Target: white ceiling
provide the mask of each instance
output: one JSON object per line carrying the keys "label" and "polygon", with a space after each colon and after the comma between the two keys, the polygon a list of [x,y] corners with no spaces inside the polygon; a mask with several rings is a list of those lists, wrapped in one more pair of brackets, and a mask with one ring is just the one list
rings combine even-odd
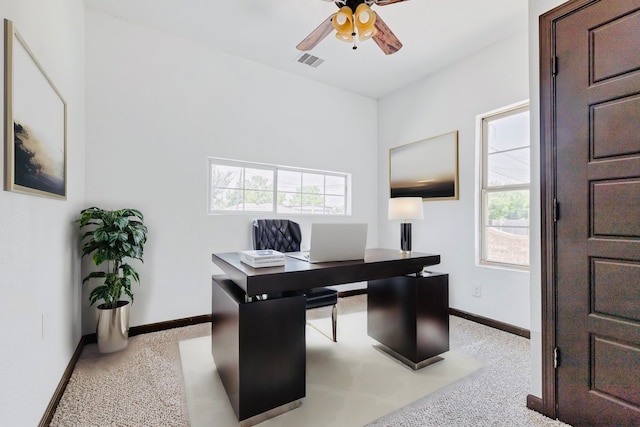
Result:
{"label": "white ceiling", "polygon": [[88,8],[134,23],[166,31],[275,68],[376,99],[380,98],[452,63],[527,26],[527,0],[410,0],[385,6],[371,6],[402,42],[404,47],[395,54],[385,55],[372,40],[359,43],[356,51],[349,44],[338,40],[331,34],[318,44],[310,53],[326,61],[317,68],[298,63],[297,59],[301,53],[294,47],[338,8],[333,2],[320,0],[84,0]]}

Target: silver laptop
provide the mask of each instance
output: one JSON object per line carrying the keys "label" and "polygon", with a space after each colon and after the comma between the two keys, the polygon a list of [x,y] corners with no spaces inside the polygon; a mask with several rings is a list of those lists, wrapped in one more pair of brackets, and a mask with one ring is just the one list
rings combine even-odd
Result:
{"label": "silver laptop", "polygon": [[311,226],[310,251],[287,253],[286,255],[313,263],[353,260],[359,260],[364,259],[367,236],[367,224],[363,224],[341,223],[337,224],[313,223]]}

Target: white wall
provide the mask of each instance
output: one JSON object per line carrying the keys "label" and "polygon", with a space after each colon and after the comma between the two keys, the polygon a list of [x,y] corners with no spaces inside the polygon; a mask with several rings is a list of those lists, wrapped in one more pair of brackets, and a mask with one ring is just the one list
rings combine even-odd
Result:
{"label": "white wall", "polygon": [[[529,0],[529,62],[530,84],[530,100],[531,112],[530,119],[531,133],[530,137],[531,145],[531,169],[532,173],[531,190],[531,200],[540,200],[540,123],[539,48],[539,16],[565,2],[562,0]],[[538,397],[542,397],[541,325],[541,215],[539,203],[532,203],[531,216],[531,284],[530,288],[531,298],[531,378],[530,382],[531,394]]]}
{"label": "white wall", "polygon": [[[377,106],[374,100],[322,85],[161,32],[113,18],[88,10],[86,14],[87,112],[87,204],[108,208],[133,207],[142,210],[149,229],[149,239],[145,251],[145,263],[140,268],[141,286],[134,285],[135,297],[131,321],[132,326],[210,313],[211,275],[218,272],[211,260],[211,253],[251,248],[250,225],[255,216],[207,216],[206,211],[207,181],[207,156],[212,156],[353,173],[353,214],[350,218],[297,217],[307,237],[311,221],[349,221],[370,223],[368,246],[377,246],[377,133],[376,128]],[[93,327],[92,311],[85,308],[83,331],[88,334]]]}
{"label": "white wall", "polygon": [[[428,201],[424,203],[424,220],[413,222],[413,249],[422,252],[441,254],[441,264],[432,270],[449,273],[450,284],[450,307],[525,328],[530,327],[529,302],[529,272],[483,267],[476,265],[475,238],[477,218],[475,205],[477,196],[476,141],[476,116],[527,99],[529,95],[526,21],[520,32],[489,47],[380,101],[378,114],[379,130],[378,187],[380,226],[379,244],[393,248],[399,246],[399,223],[385,220],[389,192],[388,149],[456,130],[459,134],[459,200],[443,201]],[[473,283],[481,284],[483,294],[480,298],[471,296]],[[526,20],[526,9],[522,18]]]}
{"label": "white wall", "polygon": [[[68,112],[67,159],[68,199],[64,201],[36,196],[0,191],[0,293],[3,299],[0,317],[0,424],[10,426],[32,426],[38,424],[79,342],[81,334],[79,253],[77,245],[77,233],[73,221],[84,204],[84,9],[81,0],[0,0],[1,17],[10,19],[67,102]],[[4,150],[0,150],[0,169],[4,172]]]}

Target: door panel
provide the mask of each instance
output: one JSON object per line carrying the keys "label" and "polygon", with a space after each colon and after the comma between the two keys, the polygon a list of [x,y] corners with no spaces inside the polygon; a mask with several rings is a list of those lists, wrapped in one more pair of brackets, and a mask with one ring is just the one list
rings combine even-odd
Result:
{"label": "door panel", "polygon": [[[603,103],[592,108],[593,138],[593,159],[601,159],[623,155],[640,154],[640,122],[635,115],[640,109],[640,96],[636,95]],[[616,143],[606,143],[606,141],[613,141]]]}
{"label": "door panel", "polygon": [[[594,354],[594,374],[593,391],[600,397],[623,403],[628,402],[631,410],[640,406],[640,396],[637,391],[637,383],[640,376],[640,366],[637,362],[640,357],[640,348],[636,345],[606,337],[594,336],[592,345]],[[626,366],[630,369],[619,369],[620,366]]]}
{"label": "door panel", "polygon": [[593,257],[592,261],[593,311],[596,313],[633,321],[640,322],[640,262],[623,262]]}
{"label": "door panel", "polygon": [[623,180],[602,180],[592,181],[591,213],[593,228],[592,235],[596,237],[636,237],[640,236],[640,199],[640,180],[634,178]]}
{"label": "door panel", "polygon": [[593,73],[593,82],[596,82],[627,73],[631,71],[640,69],[640,44],[618,43],[621,41],[630,40],[637,35],[637,30],[640,25],[640,13],[633,12],[625,16],[619,17],[608,23],[603,23],[591,32],[592,43]]}
{"label": "door panel", "polygon": [[555,78],[555,107],[556,193],[561,215],[556,225],[556,276],[557,302],[556,342],[561,354],[556,380],[558,418],[575,426],[640,426],[640,270],[640,0],[601,0],[557,20],[554,27],[555,51],[558,66]]}

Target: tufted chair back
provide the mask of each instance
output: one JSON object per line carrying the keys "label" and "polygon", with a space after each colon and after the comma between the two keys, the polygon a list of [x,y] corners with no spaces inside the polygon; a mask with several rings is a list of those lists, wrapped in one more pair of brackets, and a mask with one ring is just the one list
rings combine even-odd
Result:
{"label": "tufted chair back", "polygon": [[[271,219],[256,219],[253,223],[253,245],[255,250],[271,249],[283,252],[295,252],[300,251],[301,239],[301,229],[298,223],[289,220]],[[335,343],[337,340],[337,312],[338,292],[336,289],[325,287],[319,287],[321,288],[303,289],[306,299],[306,308],[308,309],[332,305],[332,338]]]}
{"label": "tufted chair back", "polygon": [[295,252],[300,250],[301,238],[301,230],[299,224],[293,221],[277,219],[256,219],[253,223],[253,245],[255,250],[267,249],[271,249],[283,252]]}

